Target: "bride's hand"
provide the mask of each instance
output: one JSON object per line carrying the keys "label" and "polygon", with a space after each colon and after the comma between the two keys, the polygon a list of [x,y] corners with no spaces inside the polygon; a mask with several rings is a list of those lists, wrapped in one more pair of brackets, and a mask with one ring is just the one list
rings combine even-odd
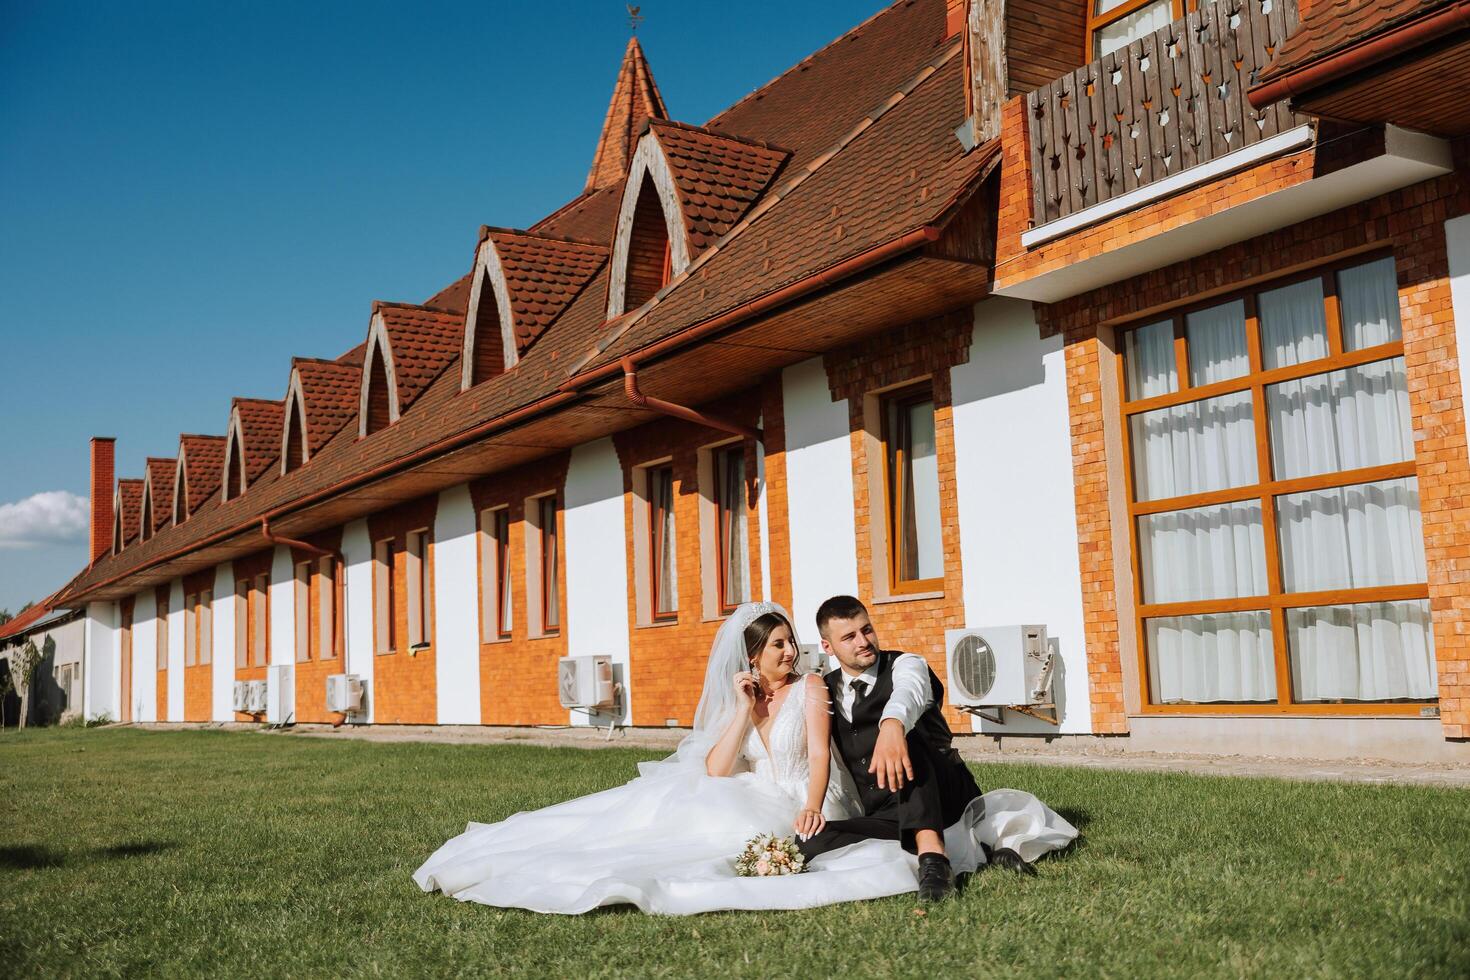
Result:
{"label": "bride's hand", "polygon": [[745,671],[736,674],[734,680],[735,692],[742,705],[748,709],[754,706],[756,698],[756,682],[754,672]]}
{"label": "bride's hand", "polygon": [[799,838],[806,839],[820,833],[825,826],[825,818],[819,810],[804,809],[799,812],[794,824],[794,830]]}

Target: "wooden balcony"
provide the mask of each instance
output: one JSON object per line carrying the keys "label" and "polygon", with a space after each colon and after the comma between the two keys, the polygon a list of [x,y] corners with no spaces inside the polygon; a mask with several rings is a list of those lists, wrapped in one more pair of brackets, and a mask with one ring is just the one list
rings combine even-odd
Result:
{"label": "wooden balcony", "polygon": [[1298,26],[1297,0],[1216,0],[1157,31],[1051,82],[1026,96],[1033,190],[1033,242],[1112,216],[1160,193],[1216,176],[1278,150],[1287,150],[1308,138],[1307,119],[1290,111],[1284,101],[1257,112],[1245,94],[1284,37]]}

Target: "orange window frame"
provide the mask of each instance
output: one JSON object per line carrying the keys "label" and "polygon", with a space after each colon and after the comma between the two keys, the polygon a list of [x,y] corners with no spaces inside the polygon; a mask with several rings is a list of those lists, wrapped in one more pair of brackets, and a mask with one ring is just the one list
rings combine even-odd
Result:
{"label": "orange window frame", "polygon": [[539,510],[541,556],[540,579],[541,625],[543,634],[557,634],[560,629],[560,595],[557,586],[557,564],[559,556],[557,520],[559,511],[557,498],[555,494],[539,498],[537,505]]}
{"label": "orange window frame", "polygon": [[897,595],[937,591],[943,587],[943,576],[919,579],[907,579],[901,576],[904,554],[900,522],[906,502],[903,496],[902,481],[898,479],[906,464],[906,455],[901,443],[904,432],[894,432],[889,420],[891,408],[897,408],[897,418],[906,419],[905,410],[913,405],[933,400],[933,387],[929,380],[883,394],[880,399],[881,425],[881,450],[883,463],[888,581],[890,594]]}
{"label": "orange window frame", "polygon": [[[1286,494],[1417,476],[1416,460],[1280,480],[1273,478],[1266,389],[1275,384],[1404,356],[1403,339],[1354,351],[1345,351],[1337,292],[1337,272],[1393,255],[1387,248],[1362,253],[1144,317],[1118,328],[1118,351],[1125,332],[1172,318],[1177,391],[1149,398],[1128,400],[1125,355],[1116,356],[1117,383],[1121,401],[1121,449],[1129,519],[1128,532],[1134,600],[1133,617],[1142,712],[1149,714],[1366,715],[1419,715],[1432,701],[1296,702],[1293,698],[1285,616],[1289,608],[1428,599],[1428,583],[1287,593],[1283,586],[1276,516],[1276,498]],[[1263,596],[1144,604],[1138,518],[1145,515],[1241,501],[1260,502],[1269,594]],[[1137,501],[1130,418],[1141,413],[1242,391],[1251,392],[1258,482],[1237,487],[1141,502]],[[1277,702],[1155,703],[1150,689],[1146,621],[1155,618],[1244,611],[1270,611]],[[1325,357],[1271,370],[1264,370],[1256,298],[1259,294],[1315,278],[1321,278],[1328,349]],[[1248,364],[1246,375],[1195,387],[1190,384],[1185,318],[1191,312],[1243,300]]]}
{"label": "orange window frame", "polygon": [[511,594],[510,545],[510,517],[509,506],[493,511],[492,521],[495,568],[496,635],[499,639],[508,640],[512,635],[513,621],[510,605]]}
{"label": "orange window frame", "polygon": [[744,447],[737,445],[717,449],[713,460],[714,494],[716,513],[715,541],[717,581],[720,615],[730,615],[743,601],[737,597],[732,602],[728,593],[728,554],[733,545],[731,538],[735,506],[745,506],[743,501],[730,501],[725,499],[727,484],[727,468],[738,460],[742,468],[744,464]]}
{"label": "orange window frame", "polygon": [[665,597],[660,587],[660,561],[665,544],[664,530],[665,510],[661,502],[662,498],[661,488],[667,485],[669,500],[668,515],[672,516],[674,495],[673,468],[671,463],[649,468],[647,472],[648,488],[647,515],[649,547],[648,574],[649,578],[650,616],[654,622],[667,622],[677,620],[677,588],[673,597],[674,605],[669,609],[663,609]]}
{"label": "orange window frame", "polygon": [[[1126,0],[1117,6],[1102,13],[1097,12],[1098,0],[1088,0],[1085,46],[1086,58],[1090,61],[1099,57],[1096,46],[1096,35],[1098,31],[1108,26],[1158,2],[1158,0]],[[1172,20],[1177,20],[1198,7],[1198,0],[1170,0],[1172,11]]]}

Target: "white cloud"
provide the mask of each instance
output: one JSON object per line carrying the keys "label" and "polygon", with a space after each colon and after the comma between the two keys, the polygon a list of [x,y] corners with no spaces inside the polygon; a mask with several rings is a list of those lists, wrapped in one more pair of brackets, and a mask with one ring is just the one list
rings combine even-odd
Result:
{"label": "white cloud", "polygon": [[21,548],[44,544],[69,543],[85,540],[89,529],[90,515],[89,501],[85,498],[66,491],[47,491],[38,493],[16,503],[0,504],[0,548]]}

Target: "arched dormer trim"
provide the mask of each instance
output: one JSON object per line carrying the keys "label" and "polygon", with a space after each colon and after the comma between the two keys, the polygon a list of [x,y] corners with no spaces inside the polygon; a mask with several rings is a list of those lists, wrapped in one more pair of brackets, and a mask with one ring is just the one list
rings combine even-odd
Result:
{"label": "arched dormer trim", "polygon": [[244,448],[243,427],[238,406],[232,406],[231,415],[227,429],[221,502],[243,495],[248,486]]}
{"label": "arched dormer trim", "polygon": [[310,448],[306,435],[305,401],[299,369],[293,367],[285,401],[284,422],[281,438],[281,460],[280,471],[283,476],[305,464],[310,458]]}
{"label": "arched dormer trim", "polygon": [[145,542],[153,535],[154,517],[151,471],[145,475],[141,500],[138,537],[140,542]]}
{"label": "arched dormer trim", "polygon": [[181,444],[176,464],[173,491],[173,498],[171,504],[172,521],[176,525],[183,523],[189,515],[187,506],[188,494],[186,460],[187,448]]}
{"label": "arched dormer trim", "polygon": [[[691,262],[691,250],[677,188],[668,162],[654,132],[650,130],[640,138],[625,185],[612,247],[607,310],[607,319],[612,320],[647,301],[653,295],[641,296],[635,291],[630,304],[628,294],[630,253],[635,253],[634,227],[639,225],[640,211],[645,223],[652,219],[648,210],[656,204],[661,212],[668,249],[668,276],[659,278],[665,282],[682,275]],[[650,261],[649,257],[634,255],[635,260]]]}
{"label": "arched dormer trim", "polygon": [[400,412],[397,394],[397,378],[388,332],[381,313],[375,312],[371,321],[364,362],[359,409],[359,437],[365,437],[390,425],[398,420]]}
{"label": "arched dormer trim", "polygon": [[514,331],[514,319],[504,267],[493,240],[487,237],[478,249],[465,325],[461,388],[465,390],[515,366],[519,358]]}

